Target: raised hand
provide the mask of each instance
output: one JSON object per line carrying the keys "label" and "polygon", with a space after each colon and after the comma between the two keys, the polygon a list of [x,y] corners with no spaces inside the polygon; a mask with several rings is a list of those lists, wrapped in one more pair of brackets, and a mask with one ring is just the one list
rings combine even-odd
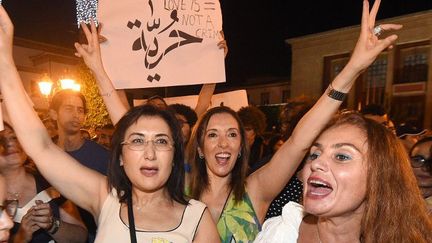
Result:
{"label": "raised hand", "polygon": [[218,45],[219,49],[223,49],[224,51],[224,57],[226,57],[228,53],[228,48],[227,43],[224,37],[224,33],[225,32],[221,31],[220,32],[222,39],[219,43],[218,41],[217,47]]}
{"label": "raised hand", "polygon": [[[381,0],[375,0],[374,4],[372,8],[369,13],[369,3],[367,0],[363,0],[363,7],[360,36],[354,50],[350,60],[347,65],[349,65],[358,71],[362,71],[366,69],[376,58],[383,50],[389,47],[392,47],[392,43],[397,39],[397,35],[391,35],[383,39],[379,39],[378,35],[374,34],[375,22],[376,16],[378,11]],[[402,28],[402,25],[396,24],[381,24],[380,26],[382,30],[386,31],[389,30],[396,30]]]}
{"label": "raised hand", "polygon": [[4,8],[0,4],[0,60],[3,61],[8,61],[13,60],[12,55],[13,30],[13,25],[9,17]]}
{"label": "raised hand", "polygon": [[77,51],[75,54],[78,57],[82,57],[86,65],[94,72],[103,70],[103,65],[101,57],[99,34],[96,27],[95,23],[91,20],[90,26],[91,29],[89,30],[86,24],[82,23],[80,25],[86,37],[88,44],[84,44],[76,43],[74,44]]}

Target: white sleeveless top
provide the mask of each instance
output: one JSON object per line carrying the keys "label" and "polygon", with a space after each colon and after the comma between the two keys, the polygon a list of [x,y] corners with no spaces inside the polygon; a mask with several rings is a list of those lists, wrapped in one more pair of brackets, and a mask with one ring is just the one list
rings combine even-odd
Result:
{"label": "white sleeveless top", "polygon": [[[173,229],[168,231],[145,231],[138,228],[136,230],[137,243],[181,243],[192,242],[206,206],[201,202],[191,199],[183,212],[182,218],[179,225]],[[115,189],[108,196],[103,205],[98,221],[98,228],[95,243],[105,243],[110,242],[115,243],[130,242],[130,236],[128,224],[122,221],[120,217],[120,208],[121,204],[116,196]]]}

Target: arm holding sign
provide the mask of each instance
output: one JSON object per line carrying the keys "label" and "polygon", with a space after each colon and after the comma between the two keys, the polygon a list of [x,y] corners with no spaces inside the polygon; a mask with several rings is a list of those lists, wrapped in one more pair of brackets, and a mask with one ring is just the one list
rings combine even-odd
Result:
{"label": "arm holding sign", "polygon": [[[210,105],[212,96],[214,94],[215,86],[216,88],[216,83],[211,83],[207,84],[203,84],[203,85],[200,91],[196,107],[195,106],[195,111],[198,117],[199,117],[206,112]],[[223,39],[217,44],[219,48],[224,50],[224,57],[226,57],[228,52],[228,47],[226,41],[224,37],[223,31],[220,31],[221,35]]]}
{"label": "arm holding sign", "polygon": [[[112,123],[115,125],[125,113],[129,110],[129,106],[123,103],[124,97],[124,91],[122,90],[116,91],[110,79],[103,66],[100,48],[101,37],[98,32],[93,21],[90,26],[91,30],[88,29],[87,25],[82,23],[81,27],[86,37],[88,44],[75,43],[75,47],[77,51],[75,54],[78,57],[82,57],[85,63],[93,73],[97,82],[100,93],[108,110]],[[216,84],[204,84],[200,92],[197,104],[195,110],[198,116],[199,116],[205,112],[210,104],[211,98],[214,92]],[[218,47],[224,50],[225,57],[228,52],[228,48],[224,39],[218,43]]]}
{"label": "arm holding sign", "polygon": [[108,110],[112,123],[115,125],[120,119],[129,109],[130,107],[122,102],[122,96],[121,92],[125,91],[116,91],[116,90],[111,81],[103,66],[100,49],[99,36],[94,22],[91,22],[91,32],[85,24],[81,23],[81,27],[87,39],[88,44],[75,43],[75,47],[78,52],[74,54],[78,57],[82,57],[85,63],[92,72],[97,82],[100,93]]}

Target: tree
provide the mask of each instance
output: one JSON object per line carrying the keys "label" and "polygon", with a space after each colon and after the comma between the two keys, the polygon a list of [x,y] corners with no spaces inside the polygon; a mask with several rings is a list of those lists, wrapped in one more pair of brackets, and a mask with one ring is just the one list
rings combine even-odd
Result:
{"label": "tree", "polygon": [[85,96],[87,104],[87,113],[86,120],[84,126],[93,130],[97,127],[102,127],[111,123],[107,109],[100,94],[97,86],[96,81],[91,72],[82,62],[78,67],[77,72],[77,76],[80,81],[81,85],[81,93]]}

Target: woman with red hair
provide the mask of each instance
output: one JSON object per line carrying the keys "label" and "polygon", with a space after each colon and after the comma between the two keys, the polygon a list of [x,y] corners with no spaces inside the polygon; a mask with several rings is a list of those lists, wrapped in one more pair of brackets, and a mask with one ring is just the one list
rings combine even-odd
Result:
{"label": "woman with red hair", "polygon": [[270,242],[274,243],[289,242],[364,242],[368,243],[409,242],[423,243],[432,242],[432,223],[412,171],[409,159],[402,144],[393,133],[380,124],[357,113],[351,112],[344,112],[331,121],[313,144],[301,176],[304,183],[303,206],[292,202],[288,203],[283,209],[282,216],[271,218],[264,223],[263,230],[257,237],[256,243]]}

